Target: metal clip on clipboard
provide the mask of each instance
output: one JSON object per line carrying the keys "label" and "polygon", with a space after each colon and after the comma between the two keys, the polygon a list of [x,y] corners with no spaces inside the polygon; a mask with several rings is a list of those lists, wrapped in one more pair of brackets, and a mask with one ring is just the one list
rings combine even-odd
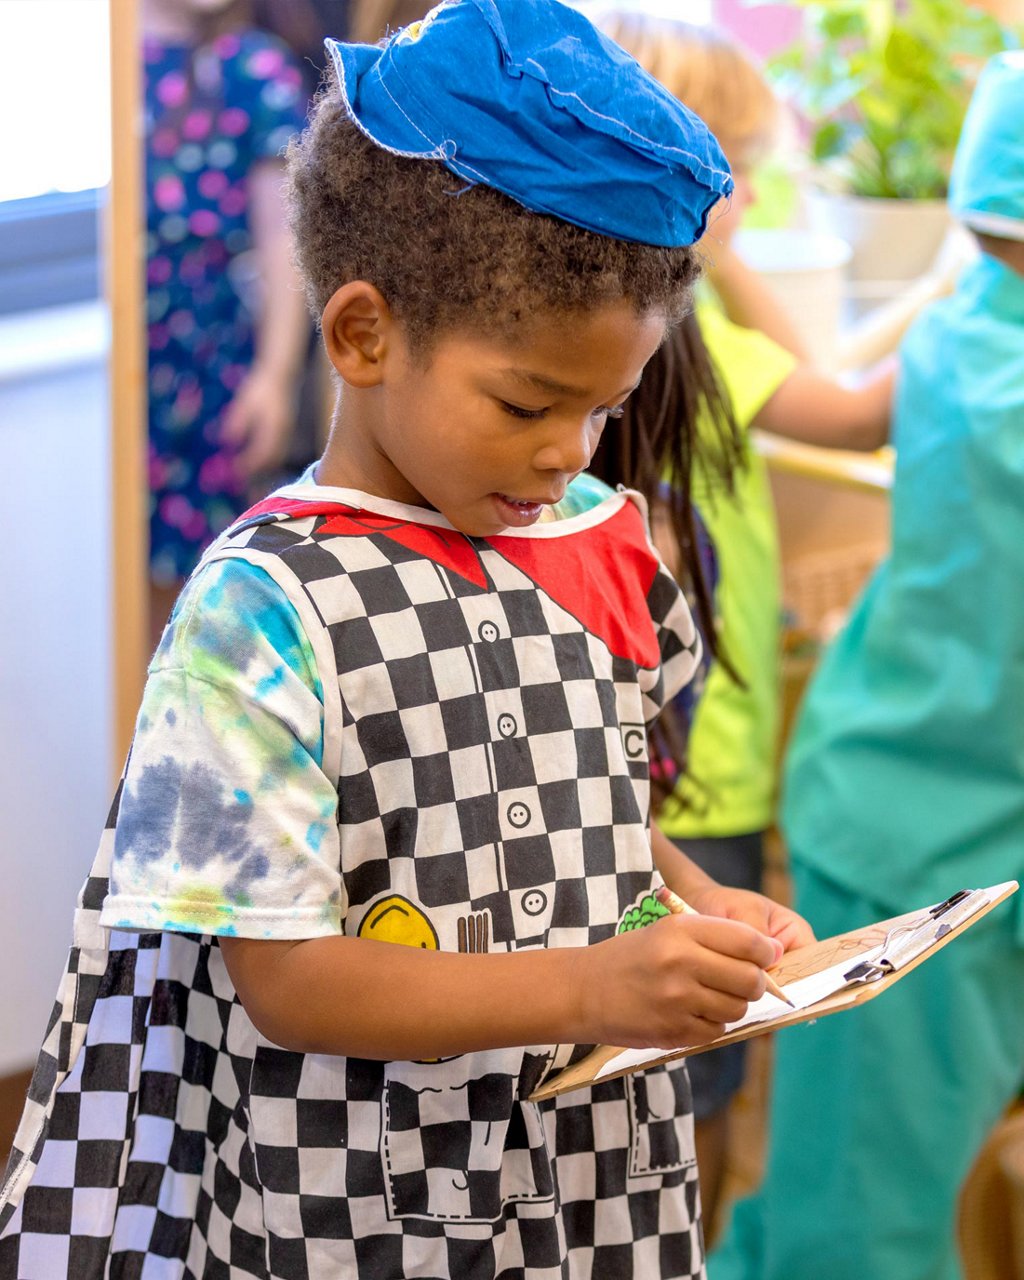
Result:
{"label": "metal clip on clipboard", "polygon": [[963,889],[927,911],[922,917],[895,927],[888,932],[874,958],[862,961],[842,975],[847,983],[867,983],[875,981],[897,971],[926,951],[990,900],[984,891]]}

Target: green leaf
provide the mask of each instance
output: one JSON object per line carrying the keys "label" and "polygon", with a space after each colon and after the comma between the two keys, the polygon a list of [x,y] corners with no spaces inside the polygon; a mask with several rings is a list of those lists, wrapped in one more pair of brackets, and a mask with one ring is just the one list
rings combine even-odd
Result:
{"label": "green leaf", "polygon": [[964,0],[788,0],[805,13],[804,35],[770,61],[770,75],[780,91],[811,124],[811,150],[814,161],[847,180],[858,193],[891,196],[942,196],[974,77],[986,57],[1002,48],[1018,47],[1023,33],[1007,27]]}
{"label": "green leaf", "polygon": [[853,8],[838,8],[834,10],[828,10],[822,16],[818,29],[821,36],[829,41],[838,41],[866,36],[867,31],[864,15]]}
{"label": "green leaf", "polygon": [[811,143],[811,156],[816,163],[820,163],[842,152],[847,148],[849,131],[849,127],[836,120],[831,120],[826,122],[813,132]]}
{"label": "green leaf", "polygon": [[891,31],[884,47],[883,55],[885,67],[893,76],[915,81],[930,76],[934,55],[933,51],[926,42],[908,30],[897,28]]}

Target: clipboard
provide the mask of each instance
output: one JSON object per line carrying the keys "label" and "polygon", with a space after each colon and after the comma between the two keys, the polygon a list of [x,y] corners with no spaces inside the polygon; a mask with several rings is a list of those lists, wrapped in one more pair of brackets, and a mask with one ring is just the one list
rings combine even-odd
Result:
{"label": "clipboard", "polygon": [[838,990],[795,1010],[776,1000],[779,1011],[730,1029],[716,1039],[702,1045],[671,1050],[632,1051],[608,1045],[597,1046],[587,1056],[543,1082],[529,1097],[530,1102],[544,1101],[570,1091],[783,1028],[823,1017],[873,1000],[968,929],[1018,890],[1018,881],[1010,881],[983,889],[961,890],[942,902],[792,950],[769,971],[782,988],[806,980],[837,974]]}

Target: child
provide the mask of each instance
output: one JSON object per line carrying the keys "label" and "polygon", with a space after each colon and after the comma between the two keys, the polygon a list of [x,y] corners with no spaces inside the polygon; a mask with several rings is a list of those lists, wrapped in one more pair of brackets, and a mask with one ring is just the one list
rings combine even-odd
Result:
{"label": "child", "polygon": [[[207,545],[245,509],[250,476],[281,461],[294,421],[296,384],[305,357],[309,329],[293,268],[281,193],[283,147],[305,122],[306,98],[299,63],[284,40],[255,26],[251,0],[143,0],[146,135],[147,274],[151,612],[154,644],[184,580]],[[273,306],[254,305],[254,278]],[[290,16],[297,20],[304,7],[292,5]]]}
{"label": "child", "polygon": [[[726,152],[736,184],[728,203],[714,213],[702,245],[709,259],[707,278],[718,298],[698,302],[698,323],[740,430],[745,465],[735,471],[731,488],[722,474],[731,444],[711,415],[704,416],[694,467],[694,498],[714,544],[720,575],[716,599],[725,664],[712,666],[694,714],[688,771],[657,817],[660,828],[721,882],[756,890],[761,886],[764,835],[774,820],[780,695],[778,657],[780,615],[779,554],[767,468],[749,446],[748,428],[755,426],[820,445],[865,449],[880,447],[887,435],[893,373],[884,371],[858,388],[845,388],[801,361],[802,345],[768,291],[731,248],[732,236],[753,197],[750,173],[770,145],[779,108],[761,72],[738,45],[718,30],[616,9],[603,17],[601,26],[711,128]],[[746,1046],[742,1043],[695,1058],[690,1065],[697,1125],[698,1160],[706,1224],[713,1228],[725,1166],[729,1105],[742,1083]],[[665,382],[663,347],[645,374],[645,381]]]}
{"label": "child", "polygon": [[[1024,136],[1024,55],[997,56],[982,74],[965,123],[951,179],[950,208],[977,236],[983,255],[963,272],[954,296],[923,313],[904,341],[894,419],[893,549],[865,591],[809,688],[789,758],[783,810],[799,908],[827,935],[943,899],[958,888],[1024,878],[1024,595]],[[779,1037],[766,1179],[758,1196],[737,1206],[731,1237],[714,1260],[715,1280],[846,1280],[855,1276],[950,1280],[960,1274],[953,1237],[958,1189],[987,1133],[1024,1082],[1024,916],[1019,906],[991,914],[962,941],[850,1019],[828,1019],[814,1036],[785,1033]]]}
{"label": "child", "polygon": [[[76,920],[75,948],[3,1189],[0,1271],[19,1276],[149,1275],[299,1277],[685,1277],[705,1274],[686,1073],[681,1064],[535,1106],[529,1092],[588,1042],[675,1045],[707,1041],[764,989],[763,969],[811,933],[797,916],[759,896],[720,888],[649,828],[645,726],[691,673],[699,649],[682,595],[654,556],[637,503],[578,475],[687,298],[708,210],[730,188],[725,163],[708,131],[577,13],[551,0],[453,0],[381,47],[330,44],[337,74],[290,159],[296,242],[329,357],[345,386],[316,476],[263,502],[218,542],[184,592],[154,662],[126,775]],[[704,915],[660,918],[647,929],[655,869]],[[567,487],[581,514],[558,519]]]}

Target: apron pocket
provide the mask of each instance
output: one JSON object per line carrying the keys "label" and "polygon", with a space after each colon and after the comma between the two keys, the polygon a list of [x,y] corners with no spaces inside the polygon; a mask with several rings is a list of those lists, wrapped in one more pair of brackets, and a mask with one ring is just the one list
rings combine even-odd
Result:
{"label": "apron pocket", "polygon": [[384,1120],[381,1147],[389,1205],[389,1216],[455,1223],[494,1222],[509,1201],[550,1199],[553,1194],[540,1117],[533,1105],[519,1103],[516,1096],[524,1051],[514,1049],[467,1055],[440,1063],[391,1062],[385,1065]]}
{"label": "apron pocket", "polygon": [[679,1061],[626,1076],[631,1132],[629,1177],[642,1177],[667,1173],[687,1168],[695,1163],[694,1128],[691,1087],[684,1062]]}

